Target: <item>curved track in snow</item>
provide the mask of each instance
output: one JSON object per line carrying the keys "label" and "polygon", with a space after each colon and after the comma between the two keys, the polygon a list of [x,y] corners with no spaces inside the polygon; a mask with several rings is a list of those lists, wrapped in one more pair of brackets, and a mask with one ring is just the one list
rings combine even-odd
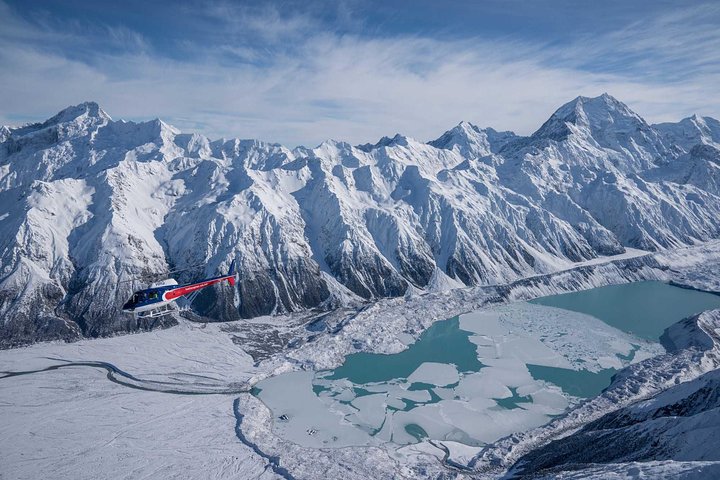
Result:
{"label": "curved track in snow", "polygon": [[[9,371],[1,372],[0,380],[12,377],[34,374],[66,368],[81,367],[100,368],[106,370],[108,380],[119,385],[140,390],[182,395],[236,394],[249,392],[251,387],[246,385],[214,383],[190,383],[150,380],[141,379],[120,369],[111,363],[100,361],[87,361],[75,362],[62,359],[52,358],[52,360],[60,361],[64,363],[49,366],[41,369],[24,371]],[[194,377],[211,379],[209,377],[191,375]]]}

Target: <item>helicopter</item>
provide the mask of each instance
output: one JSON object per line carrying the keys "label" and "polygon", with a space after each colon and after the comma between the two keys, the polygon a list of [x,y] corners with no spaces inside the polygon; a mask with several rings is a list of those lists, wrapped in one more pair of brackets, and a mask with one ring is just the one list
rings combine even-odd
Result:
{"label": "helicopter", "polygon": [[236,284],[235,260],[233,260],[226,275],[205,279],[198,282],[180,285],[172,278],[153,284],[147,289],[136,291],[128,301],[122,307],[122,312],[134,314],[136,318],[152,318],[167,315],[173,310],[169,305],[176,300],[186,295],[190,304],[199,291],[211,285],[226,281],[232,286]]}

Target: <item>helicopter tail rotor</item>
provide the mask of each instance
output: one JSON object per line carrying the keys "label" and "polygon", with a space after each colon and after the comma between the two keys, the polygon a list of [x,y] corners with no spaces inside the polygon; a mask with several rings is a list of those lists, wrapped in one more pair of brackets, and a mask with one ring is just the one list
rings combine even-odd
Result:
{"label": "helicopter tail rotor", "polygon": [[228,281],[231,286],[234,286],[236,282],[236,276],[235,267],[236,263],[235,259],[233,259],[230,266],[228,273]]}

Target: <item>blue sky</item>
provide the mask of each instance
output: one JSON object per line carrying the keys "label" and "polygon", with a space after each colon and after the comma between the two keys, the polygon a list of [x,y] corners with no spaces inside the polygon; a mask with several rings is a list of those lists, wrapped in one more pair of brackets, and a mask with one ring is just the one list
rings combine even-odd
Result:
{"label": "blue sky", "polygon": [[360,144],[399,132],[421,140],[434,139],[461,120],[529,135],[559,106],[578,95],[594,96],[608,91],[651,122],[674,121],[695,113],[720,117],[720,5],[716,2],[625,1],[581,2],[565,0],[506,1],[227,1],[26,1],[0,0],[0,124],[15,124],[44,119],[68,105],[95,99],[112,117],[139,121],[159,117],[186,132],[197,131],[212,137],[258,138],[290,145],[315,145],[328,137]]}

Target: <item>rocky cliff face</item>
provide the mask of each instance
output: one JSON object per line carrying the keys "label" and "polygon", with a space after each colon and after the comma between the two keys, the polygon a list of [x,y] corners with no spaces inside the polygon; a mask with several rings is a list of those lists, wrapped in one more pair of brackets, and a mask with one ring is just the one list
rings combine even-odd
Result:
{"label": "rocky cliff face", "polygon": [[314,148],[290,148],[251,140],[211,140],[201,135],[181,133],[159,120],[142,123],[114,121],[94,102],[67,108],[44,123],[15,128],[0,127],[0,342],[4,346],[44,339],[103,335],[149,327],[118,311],[128,296],[164,272],[192,267],[176,276],[180,282],[214,274],[236,257],[241,278],[236,291],[226,287],[204,292],[193,306],[199,313],[220,320],[335,306],[364,299],[403,295],[407,289],[439,285],[503,283],[530,274],[550,272],[597,256],[622,252],[626,246],[653,250],[706,240],[720,235],[720,126],[715,119],[694,117],[675,124],[650,125],[616,99],[605,95],[593,99],[581,97],[562,107],[529,138],[463,123],[427,144],[400,135],[358,147],[330,140]]}

